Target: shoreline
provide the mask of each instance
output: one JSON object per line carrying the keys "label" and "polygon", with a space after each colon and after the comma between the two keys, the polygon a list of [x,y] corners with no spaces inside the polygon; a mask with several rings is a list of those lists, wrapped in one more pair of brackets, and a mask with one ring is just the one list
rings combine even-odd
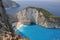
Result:
{"label": "shoreline", "polygon": [[16,28],[17,29],[21,28],[23,25],[21,22],[18,22]]}

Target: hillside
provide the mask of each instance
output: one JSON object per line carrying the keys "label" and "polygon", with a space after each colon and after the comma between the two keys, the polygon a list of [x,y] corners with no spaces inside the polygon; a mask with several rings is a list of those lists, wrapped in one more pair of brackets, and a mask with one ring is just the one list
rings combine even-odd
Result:
{"label": "hillside", "polygon": [[19,21],[20,19],[22,23],[25,24],[30,24],[31,22],[36,24],[41,25],[48,28],[60,28],[60,20],[59,22],[60,18],[60,17],[54,15],[48,11],[42,8],[34,7],[27,7],[17,13],[17,17]]}

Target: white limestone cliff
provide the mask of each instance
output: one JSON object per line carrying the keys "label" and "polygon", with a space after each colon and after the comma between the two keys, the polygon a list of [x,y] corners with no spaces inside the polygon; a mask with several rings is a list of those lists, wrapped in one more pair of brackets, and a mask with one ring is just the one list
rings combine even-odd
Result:
{"label": "white limestone cliff", "polygon": [[[53,28],[60,28],[59,24],[56,24],[60,22],[55,23],[55,21],[53,22],[54,21],[50,22],[49,21],[51,20],[46,20],[45,16],[43,15],[42,11],[38,12],[40,11],[36,10],[36,8],[26,8],[22,10],[17,13],[17,15],[18,21],[19,21],[23,24],[29,24],[34,23],[40,25],[44,26],[42,27]],[[52,18],[52,20],[53,20],[53,19]]]}

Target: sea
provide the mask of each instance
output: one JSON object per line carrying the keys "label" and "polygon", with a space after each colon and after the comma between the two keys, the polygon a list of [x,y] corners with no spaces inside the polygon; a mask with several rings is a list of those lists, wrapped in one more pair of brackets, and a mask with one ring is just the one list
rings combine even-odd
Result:
{"label": "sea", "polygon": [[19,7],[11,8],[6,11],[11,14],[12,14],[16,13],[21,10],[25,8],[30,6],[35,7],[43,8],[44,9],[57,16],[60,16],[60,2],[55,2],[43,1],[17,1],[15,2],[21,6]]}
{"label": "sea", "polygon": [[31,40],[60,40],[60,29],[50,28],[46,28],[40,25],[35,25],[37,24],[33,25],[24,25],[18,29],[17,28],[15,32],[17,33],[15,34],[19,34],[21,37],[22,38],[29,38]]}
{"label": "sea", "polygon": [[[18,29],[15,30],[16,34],[18,34],[23,38],[29,38],[31,40],[60,40],[60,29],[52,28],[46,28],[40,25],[33,24],[35,25],[24,25]],[[5,10],[8,12],[6,13],[13,14],[14,14],[27,7],[30,6],[42,8],[57,16],[60,16],[60,2],[50,2],[46,1],[48,2],[42,1],[37,2],[35,1],[16,1],[16,3],[17,3],[21,6],[19,7],[12,8]]]}

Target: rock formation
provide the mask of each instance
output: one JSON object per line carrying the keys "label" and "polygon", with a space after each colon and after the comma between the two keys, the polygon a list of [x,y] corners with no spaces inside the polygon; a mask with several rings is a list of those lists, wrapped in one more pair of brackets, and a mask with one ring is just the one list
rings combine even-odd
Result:
{"label": "rock formation", "polygon": [[12,24],[10,24],[8,19],[9,19],[7,14],[6,13],[5,9],[3,5],[2,0],[0,0],[0,40],[30,40],[27,38],[21,38],[20,35],[16,34],[15,33],[11,25]]}
{"label": "rock formation", "polygon": [[33,7],[28,7],[18,12],[17,15],[18,20],[23,24],[29,24],[33,23],[44,26],[44,27],[51,28],[60,28],[60,23],[59,19],[60,21],[60,17],[58,17],[45,10],[41,8]]}

